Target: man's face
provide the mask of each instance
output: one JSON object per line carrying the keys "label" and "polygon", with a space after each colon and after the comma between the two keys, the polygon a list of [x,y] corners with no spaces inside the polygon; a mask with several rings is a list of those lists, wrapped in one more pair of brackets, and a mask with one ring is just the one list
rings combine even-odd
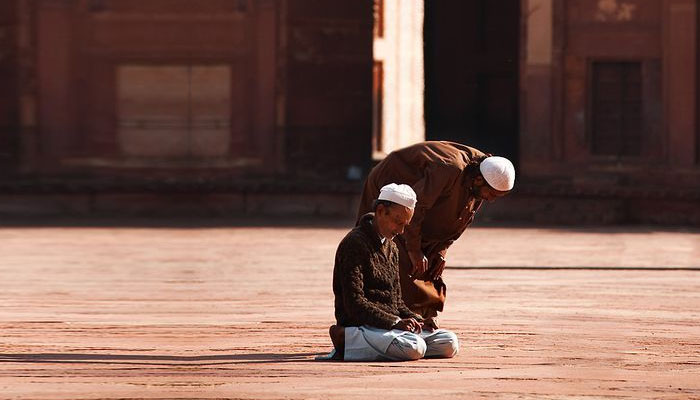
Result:
{"label": "man's face", "polygon": [[492,202],[496,199],[507,195],[510,191],[500,191],[493,188],[489,185],[481,175],[475,179],[475,182],[472,193],[477,199]]}
{"label": "man's face", "polygon": [[377,208],[375,215],[375,221],[377,229],[380,235],[390,240],[392,240],[395,236],[403,233],[406,226],[409,224],[415,210],[396,204],[389,206],[387,206],[380,204]]}

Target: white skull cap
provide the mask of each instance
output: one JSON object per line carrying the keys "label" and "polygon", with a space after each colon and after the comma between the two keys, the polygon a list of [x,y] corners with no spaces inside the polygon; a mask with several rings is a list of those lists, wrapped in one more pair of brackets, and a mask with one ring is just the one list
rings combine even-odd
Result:
{"label": "white skull cap", "polygon": [[515,179],[515,172],[513,164],[507,158],[496,156],[491,156],[483,160],[480,164],[480,171],[487,183],[493,188],[500,191],[509,191],[513,188]]}
{"label": "white skull cap", "polygon": [[416,193],[414,191],[409,185],[390,183],[381,188],[378,200],[384,200],[392,202],[409,208],[414,209],[417,199]]}

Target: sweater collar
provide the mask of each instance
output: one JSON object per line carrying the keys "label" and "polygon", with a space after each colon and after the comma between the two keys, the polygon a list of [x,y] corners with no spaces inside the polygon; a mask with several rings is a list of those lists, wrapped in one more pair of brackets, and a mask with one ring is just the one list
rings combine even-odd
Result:
{"label": "sweater collar", "polygon": [[361,217],[358,223],[358,226],[361,230],[370,240],[375,247],[375,248],[379,249],[382,247],[383,243],[381,236],[376,230],[373,225],[374,217],[375,216],[373,212],[369,212]]}

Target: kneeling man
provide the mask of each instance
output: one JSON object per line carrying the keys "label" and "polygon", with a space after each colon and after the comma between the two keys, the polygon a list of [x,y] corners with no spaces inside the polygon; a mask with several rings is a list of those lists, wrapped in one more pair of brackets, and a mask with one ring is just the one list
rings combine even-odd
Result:
{"label": "kneeling man", "polygon": [[405,227],[411,220],[416,202],[416,195],[410,186],[393,184],[382,187],[373,208],[374,212],[368,213],[361,217],[357,225],[340,243],[336,253],[333,280],[333,289],[335,296],[335,314],[337,325],[332,325],[329,332],[335,348],[335,358],[349,361],[404,360],[413,360],[425,357],[453,357],[458,351],[458,340],[454,333],[438,328],[436,320],[431,318],[425,319],[409,310],[402,299],[399,277],[399,261],[398,250],[392,239],[403,232]]}

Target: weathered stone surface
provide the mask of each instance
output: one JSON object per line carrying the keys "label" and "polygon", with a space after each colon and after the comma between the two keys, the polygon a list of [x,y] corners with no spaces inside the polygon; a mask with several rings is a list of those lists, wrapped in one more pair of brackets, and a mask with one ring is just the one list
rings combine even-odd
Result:
{"label": "weathered stone surface", "polygon": [[303,227],[282,219],[252,223],[229,221],[218,227],[170,220],[170,227],[152,228],[153,221],[137,221],[130,227],[86,227],[85,221],[63,227],[0,227],[0,333],[0,397],[19,399],[90,399],[225,398],[248,399],[482,398],[486,399],[563,398],[686,399],[700,397],[700,329],[700,270],[644,270],[649,267],[700,267],[700,232],[685,230],[657,231],[641,228],[577,229],[524,229],[474,228],[450,250],[448,264],[452,267],[642,267],[636,270],[530,270],[448,269],[444,275],[450,289],[442,324],[458,333],[462,348],[456,359],[398,363],[326,363],[312,361],[313,356],[331,350],[326,330],[333,320],[331,281],[333,253],[351,222],[309,220]]}

